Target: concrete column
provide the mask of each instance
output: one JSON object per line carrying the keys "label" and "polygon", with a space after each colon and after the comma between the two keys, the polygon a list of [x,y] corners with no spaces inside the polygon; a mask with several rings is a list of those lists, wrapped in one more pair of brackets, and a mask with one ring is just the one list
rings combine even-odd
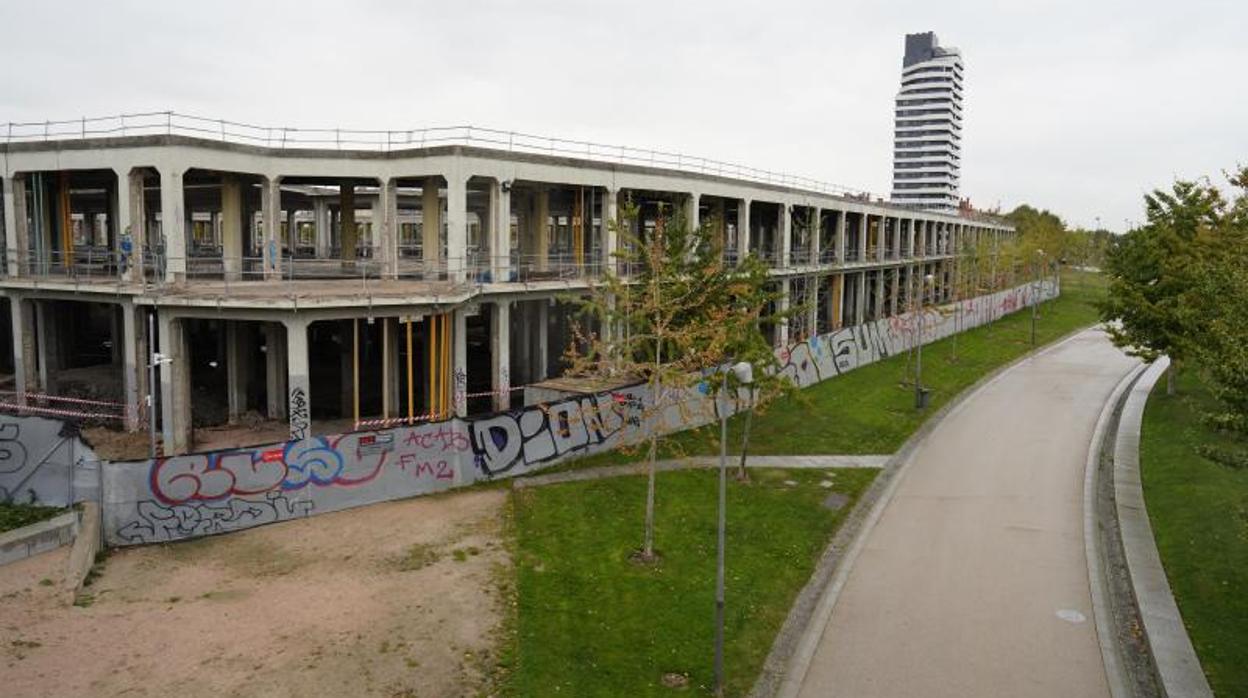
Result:
{"label": "concrete column", "polygon": [[492,222],[490,244],[490,255],[493,269],[492,276],[497,283],[511,280],[511,183],[495,181],[491,189],[491,202]]}
{"label": "concrete column", "polygon": [[130,300],[120,303],[120,309],[122,330],[121,335],[126,425],[128,432],[141,430],[142,406],[148,394],[148,373],[147,366],[150,359],[148,348],[146,314]]}
{"label": "concrete column", "polygon": [[697,231],[700,227],[701,223],[700,210],[700,200],[701,194],[697,192],[691,192],[686,201],[687,212],[686,216],[691,231]]}
{"label": "concrete column", "polygon": [[285,329],[282,323],[268,322],[263,326],[265,347],[266,379],[266,416],[272,420],[286,419],[287,414],[287,367],[285,358],[286,350]]}
{"label": "concrete column", "polygon": [[339,204],[340,226],[339,245],[343,271],[354,272],[357,258],[358,234],[355,215],[355,199],[354,184],[350,182],[341,182],[340,187],[340,200]]}
{"label": "concrete column", "polygon": [[867,261],[869,242],[868,238],[869,228],[868,224],[869,220],[869,216],[865,211],[860,215],[859,222],[859,247],[856,257],[857,261]]}
{"label": "concrete column", "polygon": [[468,412],[467,407],[467,371],[466,326],[467,312],[461,308],[454,311],[452,318],[452,363],[452,398],[455,416],[466,417]]}
{"label": "concrete column", "polygon": [[35,313],[31,302],[16,293],[9,292],[12,330],[15,391],[19,404],[26,405],[26,392],[42,392],[36,360],[35,323]]}
{"label": "concrete column", "polygon": [[537,368],[535,378],[536,382],[548,379],[549,361],[549,300],[542,299],[536,302],[535,322],[537,331],[536,340],[536,360]]}
{"label": "concrete column", "polygon": [[331,233],[332,225],[330,221],[330,214],[328,205],[326,201],[318,198],[313,201],[313,205],[315,236],[315,256],[319,259],[326,259],[330,257],[331,239]]}
{"label": "concrete column", "polygon": [[847,236],[846,231],[848,211],[838,211],[835,233],[835,242],[836,264],[843,265],[846,260],[846,240]]}
{"label": "concrete column", "polygon": [[807,305],[806,334],[807,338],[817,336],[818,334],[819,307],[818,300],[819,280],[815,275],[807,278],[806,287],[806,297],[805,302]]}
{"label": "concrete column", "polygon": [[383,417],[390,418],[402,413],[403,397],[402,389],[406,384],[406,376],[400,365],[400,336],[404,333],[406,328],[394,318],[381,318],[383,341]]}
{"label": "concrete column", "polygon": [[899,298],[901,279],[901,270],[897,268],[889,270],[889,278],[891,282],[891,301],[889,311],[889,315],[896,315],[900,312]]}
{"label": "concrete column", "polygon": [[781,203],[779,209],[779,219],[777,228],[777,232],[779,239],[779,267],[786,267],[790,266],[792,223],[792,213],[791,206],[786,203]]}
{"label": "concrete column", "polygon": [[[783,318],[778,321],[776,325],[776,346],[783,348],[789,347],[789,318]],[[786,278],[781,281],[781,294],[777,301],[778,311],[782,313],[787,312],[790,306],[790,295],[791,283],[790,279]]]}
{"label": "concrete column", "polygon": [[222,178],[221,191],[221,203],[222,207],[221,220],[221,234],[224,276],[227,281],[236,281],[241,278],[243,251],[242,198],[241,183],[236,177],[227,175]]}
{"label": "concrete column", "polygon": [[128,246],[129,250],[123,276],[124,281],[144,282],[145,278],[147,227],[146,203],[144,193],[144,179],[142,171],[136,168],[124,171],[115,169],[118,180],[118,219],[116,229],[120,238],[118,244],[124,255]]}
{"label": "concrete column", "polygon": [[510,409],[510,324],[509,301],[499,300],[493,304],[490,320],[491,354],[491,388],[493,392],[493,407],[497,412]]}
{"label": "concrete column", "polygon": [[287,368],[289,431],[289,440],[301,440],[312,436],[312,430],[310,404],[310,378],[308,350],[308,321],[302,318],[292,318],[282,321],[286,329],[286,348]]}
{"label": "concrete column", "polygon": [[457,172],[448,173],[447,208],[447,236],[448,278],[454,281],[461,281],[465,280],[468,265],[467,204],[467,177]]}
{"label": "concrete column", "polygon": [[887,252],[886,239],[886,217],[880,215],[877,220],[876,235],[876,251],[875,260],[881,262],[885,261]]}
{"label": "concrete column", "polygon": [[165,266],[165,280],[170,283],[179,283],[186,280],[187,261],[185,219],[185,207],[183,185],[183,170],[167,168],[160,170],[161,214],[161,234],[164,244]]}
{"label": "concrete column", "polygon": [[399,236],[397,182],[392,178],[382,180],[379,186],[379,194],[377,204],[374,208],[374,249],[379,251],[377,260],[380,264],[382,277],[389,279],[397,279],[399,254],[398,249]]}
{"label": "concrete column", "polygon": [[549,219],[549,191],[543,188],[536,193],[535,200],[535,207],[533,219],[535,247],[534,253],[537,270],[544,271],[548,270],[549,260],[550,232]]}
{"label": "concrete column", "polygon": [[602,247],[604,268],[618,274],[616,262],[614,255],[618,249],[619,217],[618,203],[619,193],[618,189],[608,188],[604,191],[602,225]]}
{"label": "concrete column", "polygon": [[282,278],[282,259],[283,255],[281,235],[281,201],[280,178],[275,176],[262,178],[262,211],[263,237],[262,252],[264,272],[263,277],[266,280]]}
{"label": "concrete column", "polygon": [[184,454],[190,450],[192,433],[189,353],[185,332],[185,320],[173,317],[168,310],[160,309],[157,317],[160,351],[168,360],[161,365],[160,369],[163,452],[165,456]]}
{"label": "concrete column", "polygon": [[516,365],[520,367],[520,375],[524,384],[534,382],[534,373],[531,361],[532,351],[532,338],[535,331],[531,319],[532,314],[531,309],[533,302],[520,300],[515,302],[519,330],[516,345],[517,352]]}
{"label": "concrete column", "polygon": [[741,199],[738,205],[738,259],[748,256],[750,249],[750,221],[749,217],[751,200],[747,199]]}
{"label": "concrete column", "polygon": [[245,413],[247,408],[247,386],[249,381],[252,335],[250,327],[237,321],[230,320],[225,322],[226,338],[226,353],[228,418],[231,423],[236,423],[241,415]]}
{"label": "concrete column", "polygon": [[437,273],[441,265],[441,204],[439,188],[439,177],[428,177],[422,183],[422,242],[424,269],[427,276]]}
{"label": "concrete column", "polygon": [[7,275],[15,277],[27,274],[26,258],[29,245],[26,212],[26,190],[24,176],[3,177],[3,194],[4,224],[7,266]]}
{"label": "concrete column", "polygon": [[867,294],[866,273],[861,271],[857,276],[855,295],[855,311],[854,324],[857,325],[863,324],[866,320],[866,298]]}
{"label": "concrete column", "polygon": [[37,343],[39,382],[45,392],[54,393],[57,383],[55,379],[61,367],[60,354],[60,345],[57,326],[58,320],[53,303],[56,301],[40,300],[34,301],[38,336]]}
{"label": "concrete column", "polygon": [[810,264],[820,264],[821,248],[822,216],[822,209],[814,206],[811,210],[813,214],[813,218],[811,222],[812,228],[810,232],[811,236],[810,247]]}
{"label": "concrete column", "polygon": [[841,328],[843,321],[842,311],[843,305],[844,283],[845,279],[844,274],[837,274],[831,277],[832,288],[831,286],[829,309],[829,321],[831,329],[835,330]]}

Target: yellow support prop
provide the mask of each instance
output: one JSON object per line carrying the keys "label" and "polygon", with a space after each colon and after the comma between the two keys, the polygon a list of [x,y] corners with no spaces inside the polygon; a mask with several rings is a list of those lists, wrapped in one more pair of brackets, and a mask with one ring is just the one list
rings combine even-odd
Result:
{"label": "yellow support prop", "polygon": [[409,424],[414,418],[414,387],[413,354],[412,318],[408,317],[406,325],[406,342],[407,356],[406,360],[407,374],[407,413]]}
{"label": "yellow support prop", "polygon": [[353,345],[352,349],[353,357],[353,404],[354,420],[357,425],[360,420],[359,370],[359,320],[357,318],[353,320]]}

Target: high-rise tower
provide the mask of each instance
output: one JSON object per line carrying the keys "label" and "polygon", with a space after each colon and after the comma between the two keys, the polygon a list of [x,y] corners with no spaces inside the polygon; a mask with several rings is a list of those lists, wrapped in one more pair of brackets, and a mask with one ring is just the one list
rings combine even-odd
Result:
{"label": "high-rise tower", "polygon": [[929,210],[956,211],[959,204],[959,185],[962,120],[963,69],[961,54],[957,49],[941,47],[934,33],[906,34],[900,89],[896,97],[894,162],[892,202]]}

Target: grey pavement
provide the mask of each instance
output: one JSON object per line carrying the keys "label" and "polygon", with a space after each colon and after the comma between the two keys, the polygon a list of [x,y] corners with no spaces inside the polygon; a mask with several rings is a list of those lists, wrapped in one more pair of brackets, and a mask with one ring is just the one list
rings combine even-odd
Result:
{"label": "grey pavement", "polygon": [[1109,696],[1109,691],[1093,619],[1083,535],[1083,485],[1088,448],[1101,408],[1119,381],[1137,363],[1114,348],[1100,330],[1088,330],[1015,366],[987,384],[951,412],[915,450],[873,527],[867,528],[842,584],[830,587],[832,611],[819,636],[797,693],[802,696]]}

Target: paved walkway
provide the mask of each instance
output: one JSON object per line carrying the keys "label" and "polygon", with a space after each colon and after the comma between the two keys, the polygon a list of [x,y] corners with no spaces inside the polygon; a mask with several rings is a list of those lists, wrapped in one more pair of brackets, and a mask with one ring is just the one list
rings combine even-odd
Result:
{"label": "paved walkway", "polygon": [[1094,626],[1084,548],[1082,498],[1085,460],[1095,422],[1110,392],[1136,362],[1116,350],[1099,330],[1089,330],[1007,371],[950,414],[917,449],[851,569],[816,648],[799,694],[803,696],[1109,696],[1109,691]]}

